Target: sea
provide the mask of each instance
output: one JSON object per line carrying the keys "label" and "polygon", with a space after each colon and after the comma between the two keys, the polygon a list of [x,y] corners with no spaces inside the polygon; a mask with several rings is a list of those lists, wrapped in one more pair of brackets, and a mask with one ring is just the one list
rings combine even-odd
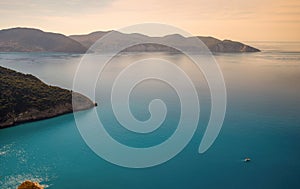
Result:
{"label": "sea", "polygon": [[[285,188],[296,189],[300,187],[300,42],[273,42],[251,41],[247,44],[260,48],[261,52],[253,53],[227,54],[221,53],[213,54],[213,58],[220,68],[226,88],[226,110],[223,125],[214,143],[203,153],[198,152],[199,145],[209,122],[213,102],[211,96],[210,87],[203,74],[188,57],[182,54],[154,53],[126,53],[115,56],[108,62],[103,62],[108,55],[98,55],[87,70],[96,70],[99,65],[107,63],[102,72],[95,82],[94,93],[79,91],[90,98],[94,96],[98,106],[92,109],[72,114],[67,114],[50,119],[32,122],[0,130],[0,189],[15,188],[25,180],[36,181],[48,188],[59,189],[74,188],[127,189],[185,189],[241,189],[281,189]],[[167,112],[159,128],[148,133],[140,133],[131,131],[122,126],[113,110],[110,96],[115,81],[124,69],[136,62],[141,64],[145,63],[144,71],[159,72],[171,75],[168,63],[154,67],[139,60],[165,60],[181,68],[193,83],[198,95],[200,111],[196,130],[182,150],[172,157],[152,166],[140,167],[121,166],[93,149],[81,132],[82,127],[99,127],[100,119],[108,134],[118,143],[135,148],[147,149],[165,142],[174,135],[181,118],[182,102],[175,87],[170,84],[154,78],[148,78],[134,86],[128,98],[130,113],[138,120],[145,121],[151,118],[153,112],[149,111],[149,105],[153,99],[160,99],[164,102]],[[0,65],[24,73],[33,75],[48,84],[72,90],[78,69],[85,56],[81,54],[43,53],[0,53]],[[136,160],[116,148],[99,137],[98,142],[119,159],[124,158],[125,164],[134,165]],[[186,84],[179,74],[174,82],[184,88]],[[148,154],[148,160],[160,158],[163,154]],[[123,82],[131,79],[140,74],[124,76]],[[78,126],[76,119],[84,119],[83,126]],[[86,73],[85,82],[94,77]],[[98,119],[91,118],[96,111]],[[125,107],[126,103],[121,101],[121,106]],[[252,160],[245,163],[245,158]],[[185,129],[191,129],[187,124]],[[96,55],[85,55],[91,57]]]}

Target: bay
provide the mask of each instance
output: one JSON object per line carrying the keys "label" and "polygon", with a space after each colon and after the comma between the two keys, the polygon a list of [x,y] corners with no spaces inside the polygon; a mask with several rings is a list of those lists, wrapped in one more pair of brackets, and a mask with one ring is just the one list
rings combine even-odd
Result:
{"label": "bay", "polygon": [[[141,120],[149,119],[148,104],[152,99],[159,98],[163,100],[168,108],[166,119],[161,128],[148,135],[140,135],[132,133],[121,127],[116,119],[110,106],[110,102],[102,99],[110,95],[109,90],[115,77],[127,66],[133,61],[142,59],[155,58],[165,59],[178,65],[190,76],[196,87],[199,97],[201,112],[197,131],[183,151],[166,163],[154,167],[142,169],[131,169],[120,167],[106,161],[95,154],[86,144],[77,129],[73,114],[69,114],[50,119],[25,124],[15,127],[0,130],[0,188],[14,188],[23,181],[27,179],[38,181],[51,188],[195,188],[300,188],[300,182],[300,144],[299,140],[300,132],[300,43],[292,42],[248,42],[252,45],[262,49],[261,53],[225,54],[215,54],[214,57],[220,66],[223,73],[227,91],[227,109],[223,126],[218,138],[208,151],[203,154],[198,154],[198,148],[209,118],[211,104],[210,100],[209,89],[202,74],[195,67],[188,58],[182,55],[157,53],[133,54],[120,55],[110,62],[96,88],[96,98],[100,105],[97,108],[97,112],[111,135],[120,142],[135,147],[147,147],[159,144],[172,135],[178,122],[180,114],[180,102],[174,90],[166,84],[155,80],[146,81],[136,86],[130,98],[132,114]],[[0,65],[8,68],[35,75],[46,83],[72,89],[74,75],[83,55],[48,53],[0,53]],[[92,114],[92,110],[76,113],[80,117],[87,117]],[[252,160],[248,163],[242,162],[247,156]],[[86,125],[95,125],[95,121],[89,120]],[[167,67],[161,67],[157,69],[167,71]],[[100,61],[95,62],[95,66],[104,63]]]}

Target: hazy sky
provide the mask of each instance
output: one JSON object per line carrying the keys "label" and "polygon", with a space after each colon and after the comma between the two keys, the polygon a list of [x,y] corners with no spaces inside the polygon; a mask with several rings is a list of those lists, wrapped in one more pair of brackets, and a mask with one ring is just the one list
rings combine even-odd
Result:
{"label": "hazy sky", "polygon": [[48,31],[63,33],[67,35],[74,34],[88,33],[98,30],[106,30],[117,29],[134,24],[149,22],[163,23],[175,26],[187,31],[195,35],[208,35],[217,37],[223,39],[225,38],[244,41],[262,40],[285,41],[295,40],[300,41],[300,0],[253,0],[249,1],[239,0],[139,0],[72,0],[65,1],[44,0],[0,0],[0,29],[20,26],[25,27],[33,27]]}

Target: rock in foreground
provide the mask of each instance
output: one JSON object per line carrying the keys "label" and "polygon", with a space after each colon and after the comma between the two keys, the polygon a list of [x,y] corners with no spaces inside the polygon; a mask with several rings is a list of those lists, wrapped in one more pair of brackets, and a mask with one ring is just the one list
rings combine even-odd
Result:
{"label": "rock in foreground", "polygon": [[44,189],[44,187],[39,184],[40,183],[30,181],[28,180],[24,181],[21,185],[19,185],[17,189]]}

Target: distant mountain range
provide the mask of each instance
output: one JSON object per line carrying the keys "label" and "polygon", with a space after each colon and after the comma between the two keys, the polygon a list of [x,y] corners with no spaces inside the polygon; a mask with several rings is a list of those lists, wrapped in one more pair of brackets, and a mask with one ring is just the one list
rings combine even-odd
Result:
{"label": "distant mountain range", "polygon": [[[48,32],[44,32],[38,29],[28,28],[12,28],[10,29],[0,30],[0,52],[54,52],[77,53],[85,53],[91,45],[92,45],[99,39],[112,31],[99,31],[84,35],[76,35],[66,36],[62,34]],[[113,41],[108,45],[106,51],[114,50],[114,47],[126,43],[127,40],[142,41],[146,39],[154,42],[133,46],[124,50],[127,52],[174,52],[178,51],[170,47],[161,45],[156,43],[167,41],[171,42],[175,44],[179,44],[186,49],[189,49],[189,45],[193,43],[195,37],[184,37],[178,34],[174,34],[161,37],[151,37],[144,35],[135,33],[133,34],[127,34],[114,31],[114,35],[118,35],[118,41]],[[205,37],[197,36],[209,49],[211,51],[217,53],[228,53],[259,52],[260,50],[239,42],[228,40],[221,40],[211,37]]]}
{"label": "distant mountain range", "polygon": [[0,30],[0,51],[3,52],[55,52],[78,53],[83,53],[88,49],[82,45],[78,42],[64,35],[55,33],[45,32],[37,29],[25,28],[14,28],[8,29]]}
{"label": "distant mountain range", "polygon": [[[167,52],[177,52],[177,50],[171,47],[161,45],[160,42],[168,42],[168,44],[173,44],[181,47],[188,50],[192,51],[193,46],[197,45],[195,38],[200,39],[208,48],[211,52],[220,53],[231,53],[254,52],[259,52],[260,50],[255,48],[236,41],[226,40],[221,41],[221,40],[211,37],[195,36],[197,37],[184,37],[178,34],[173,34],[162,37],[151,37],[144,35],[136,33],[132,34],[127,34],[114,31],[112,39],[116,38],[106,47],[106,51],[114,50],[114,46],[115,47],[119,45],[126,44],[130,41],[137,41],[142,43],[144,41],[151,41],[151,43],[142,44],[130,47],[122,51],[131,52]],[[74,35],[68,36],[77,41],[87,48],[94,44],[96,41],[110,32],[97,31],[86,35]]]}

